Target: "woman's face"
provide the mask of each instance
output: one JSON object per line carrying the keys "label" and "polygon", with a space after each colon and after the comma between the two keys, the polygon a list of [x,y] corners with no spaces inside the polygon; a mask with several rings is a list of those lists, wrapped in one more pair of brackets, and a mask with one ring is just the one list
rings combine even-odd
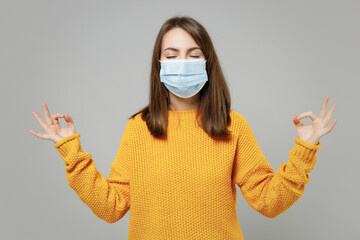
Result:
{"label": "woman's face", "polygon": [[205,59],[205,58],[200,48],[190,34],[181,28],[175,28],[168,31],[164,36],[162,41],[161,54],[160,60],[179,59],[197,59],[201,58]]}

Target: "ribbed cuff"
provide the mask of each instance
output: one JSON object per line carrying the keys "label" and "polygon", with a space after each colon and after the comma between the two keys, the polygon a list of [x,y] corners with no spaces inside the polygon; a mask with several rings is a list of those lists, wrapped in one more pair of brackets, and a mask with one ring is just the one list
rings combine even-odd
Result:
{"label": "ribbed cuff", "polygon": [[320,141],[319,140],[318,144],[314,145],[307,142],[297,136],[295,139],[295,143],[297,143],[311,150],[316,150],[320,149],[321,145]]}
{"label": "ribbed cuff", "polygon": [[304,167],[307,171],[311,171],[314,167],[316,163],[317,158],[316,156],[317,150],[321,149],[321,145],[320,141],[315,145],[309,143],[303,140],[297,136],[295,139],[295,145],[293,149],[288,153],[292,155],[292,156],[295,161],[299,160],[300,162]]}
{"label": "ribbed cuff", "polygon": [[77,152],[83,152],[83,149],[81,148],[80,139],[80,133],[75,133],[75,134],[65,137],[59,141],[55,143],[54,148],[58,149],[59,152],[61,156],[64,160],[68,158],[70,154],[71,155],[72,155]]}

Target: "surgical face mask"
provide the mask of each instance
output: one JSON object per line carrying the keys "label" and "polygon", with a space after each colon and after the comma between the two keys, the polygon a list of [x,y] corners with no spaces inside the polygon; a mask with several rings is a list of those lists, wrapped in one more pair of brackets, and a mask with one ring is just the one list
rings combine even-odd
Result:
{"label": "surgical face mask", "polygon": [[208,80],[205,63],[208,60],[202,59],[174,59],[172,60],[164,60],[160,61],[161,63],[160,77],[160,81],[163,82],[167,89],[177,96],[183,98],[188,98],[193,96],[199,92]]}

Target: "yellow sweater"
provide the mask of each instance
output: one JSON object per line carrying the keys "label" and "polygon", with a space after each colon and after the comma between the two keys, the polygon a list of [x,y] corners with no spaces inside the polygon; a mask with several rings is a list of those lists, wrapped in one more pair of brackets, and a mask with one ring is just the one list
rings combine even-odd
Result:
{"label": "yellow sweater", "polygon": [[168,140],[159,140],[153,137],[139,114],[127,122],[115,159],[112,163],[108,179],[97,170],[91,154],[83,151],[80,142],[80,134],[76,133],[62,139],[55,144],[65,164],[66,176],[69,185],[96,216],[109,223],[113,223],[119,220],[130,210],[128,240],[163,239],[192,239],[235,240],[244,239],[237,217],[236,204],[237,194],[235,184],[239,186],[244,197],[250,206],[258,212],[269,218],[274,218],[288,209],[304,194],[305,186],[310,180],[308,174],[314,167],[317,161],[316,152],[321,147],[320,142],[316,145],[309,144],[296,136],[294,148],[289,153],[289,160],[278,168],[275,174],[262,152],[245,117],[231,109],[230,114],[232,121],[229,129],[232,133],[232,140],[226,143],[213,140],[195,123],[196,109],[184,111],[168,111]]}

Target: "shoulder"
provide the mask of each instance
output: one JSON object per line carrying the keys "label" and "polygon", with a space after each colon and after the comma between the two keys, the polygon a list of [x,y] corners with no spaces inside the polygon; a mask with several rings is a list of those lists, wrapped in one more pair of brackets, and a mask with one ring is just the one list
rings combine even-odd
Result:
{"label": "shoulder", "polygon": [[239,132],[247,131],[245,130],[251,129],[249,124],[247,120],[244,115],[239,113],[239,112],[232,110],[230,110],[231,124],[231,128],[236,132],[239,134],[241,133]]}
{"label": "shoulder", "polygon": [[143,113],[139,112],[133,115],[132,116],[130,119],[130,121],[137,122],[143,121],[141,116],[142,114]]}
{"label": "shoulder", "polygon": [[143,135],[147,133],[148,131],[148,129],[146,121],[142,117],[142,113],[140,112],[135,114],[134,114],[129,117],[128,120],[126,128],[127,128],[136,135]]}
{"label": "shoulder", "polygon": [[232,121],[233,119],[236,123],[247,122],[246,118],[244,117],[245,116],[236,111],[231,109],[229,113]]}
{"label": "shoulder", "polygon": [[127,118],[127,122],[125,123],[125,127],[123,131],[123,135],[122,137],[123,141],[128,142],[132,142],[133,144],[135,140],[138,139],[139,133],[141,133],[142,124],[143,120],[141,118],[141,114],[136,114],[135,116],[129,117]]}
{"label": "shoulder", "polygon": [[133,115],[129,118],[127,123],[127,127],[133,129],[139,128],[140,126],[144,124],[144,121],[141,116],[141,113],[136,113],[138,114]]}

